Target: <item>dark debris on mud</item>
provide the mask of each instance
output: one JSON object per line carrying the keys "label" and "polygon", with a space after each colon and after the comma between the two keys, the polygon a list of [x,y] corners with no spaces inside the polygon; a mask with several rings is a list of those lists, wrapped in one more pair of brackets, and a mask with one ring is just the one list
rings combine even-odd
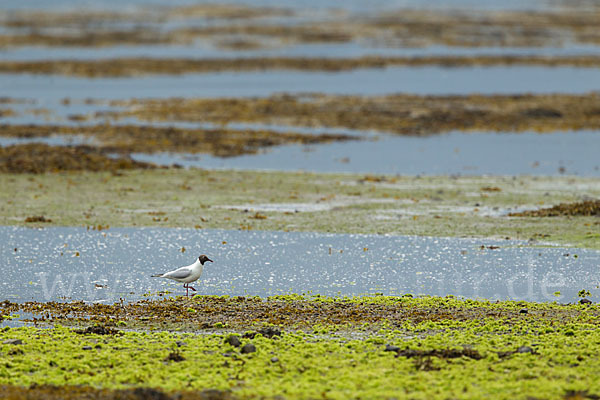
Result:
{"label": "dark debris on mud", "polygon": [[248,332],[244,333],[243,338],[245,338],[254,339],[257,334],[261,334],[264,337],[268,338],[281,337],[282,332],[280,329],[270,326],[262,328],[259,329],[255,332]]}
{"label": "dark debris on mud", "polygon": [[211,389],[196,391],[168,393],[158,389],[141,387],[130,389],[102,389],[85,386],[73,386],[33,385],[29,387],[11,386],[0,386],[0,397],[4,400],[80,400],[84,399],[105,400],[230,400],[235,398],[230,392]]}
{"label": "dark debris on mud", "polygon": [[36,215],[38,216],[34,216],[26,217],[25,222],[28,223],[36,223],[40,222],[41,223],[51,223],[52,221],[53,220],[42,215]]}
{"label": "dark debris on mud", "polygon": [[168,354],[164,361],[167,362],[173,361],[174,362],[180,362],[185,360],[185,357],[177,350],[175,350]]}
{"label": "dark debris on mud", "polygon": [[525,353],[534,354],[538,354],[535,348],[528,346],[520,346],[515,350],[503,351],[497,352],[499,358],[506,358],[516,354],[527,354]]}
{"label": "dark debris on mud", "polygon": [[108,335],[123,335],[122,331],[107,326],[99,325],[93,325],[95,326],[90,326],[84,329],[79,329],[75,330],[75,333],[85,335],[85,334]]}
{"label": "dark debris on mud", "polygon": [[413,349],[408,348],[402,349],[398,346],[386,345],[384,351],[396,353],[395,358],[404,357],[408,359],[413,359],[413,365],[417,371],[436,371],[441,369],[441,366],[433,362],[432,358],[443,359],[447,360],[459,358],[466,358],[474,360],[480,360],[485,357],[478,352],[479,351],[466,347],[459,349],[454,348],[436,349],[427,350]]}
{"label": "dark debris on mud", "polygon": [[410,349],[406,349],[398,349],[396,352],[398,357],[414,358],[417,357],[434,357],[448,359],[458,358],[462,357],[466,357],[472,359],[478,360],[484,357],[476,350],[468,348],[458,349],[438,349],[426,350]]}
{"label": "dark debris on mud", "polygon": [[563,399],[566,400],[583,400],[587,399],[594,400],[600,400],[600,396],[589,392],[588,390],[569,390],[564,394]]}

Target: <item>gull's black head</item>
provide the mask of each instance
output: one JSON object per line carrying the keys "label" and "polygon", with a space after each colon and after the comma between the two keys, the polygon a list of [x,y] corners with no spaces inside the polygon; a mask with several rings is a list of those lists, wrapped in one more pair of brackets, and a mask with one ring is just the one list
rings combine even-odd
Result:
{"label": "gull's black head", "polygon": [[214,261],[210,259],[205,255],[200,255],[198,258],[198,259],[203,266],[204,264],[204,263],[208,261],[212,262]]}

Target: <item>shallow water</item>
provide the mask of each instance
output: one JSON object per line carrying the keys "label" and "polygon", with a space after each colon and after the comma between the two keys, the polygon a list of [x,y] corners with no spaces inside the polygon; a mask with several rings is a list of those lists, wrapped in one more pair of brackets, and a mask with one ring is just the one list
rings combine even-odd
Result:
{"label": "shallow water", "polygon": [[[525,10],[545,8],[549,6],[549,2],[536,0],[429,0],[425,6],[421,0],[372,0],[368,2],[361,0],[346,0],[342,2],[335,0],[299,0],[284,2],[277,0],[237,0],[230,3],[247,4],[254,6],[270,6],[305,9],[303,8],[323,9],[336,8],[359,12],[403,8],[438,8],[449,9],[461,8],[472,9],[515,10]],[[37,9],[54,8],[69,8],[76,7],[88,9],[120,9],[141,6],[164,5],[164,0],[101,0],[97,1],[81,0],[55,0],[51,2],[44,0],[4,0],[0,4],[0,9],[8,10],[33,8]],[[214,0],[171,0],[169,5],[183,5],[203,3],[214,3]]]}
{"label": "shallow water", "polygon": [[265,96],[285,92],[317,92],[346,95],[381,95],[399,93],[410,93],[422,95],[443,95],[475,93],[486,94],[539,93],[585,93],[600,89],[600,68],[590,68],[521,66],[517,67],[481,67],[458,68],[426,67],[393,67],[378,69],[363,69],[333,73],[327,72],[278,71],[234,73],[228,72],[172,76],[164,75],[128,78],[102,78],[90,79],[74,77],[22,74],[0,74],[0,91],[3,96],[24,99],[37,99],[43,102],[60,102],[62,98],[81,99],[126,99],[136,97],[234,97]]}
{"label": "shallow water", "polygon": [[[341,133],[363,136],[363,140],[314,145],[286,145],[269,148],[254,154],[223,158],[205,154],[160,153],[153,154],[133,153],[132,159],[168,166],[176,164],[188,168],[219,169],[233,169],[354,173],[398,175],[569,175],[592,177],[600,177],[600,161],[596,156],[599,131],[554,132],[542,134],[530,132],[520,133],[469,133],[459,132],[423,137],[378,134],[366,132],[331,129],[288,129],[305,133]],[[77,135],[55,135],[50,137],[28,138],[0,137],[0,146],[31,143],[43,143],[60,146],[90,144],[95,144],[94,138]],[[248,129],[247,125],[241,124],[234,129]],[[194,124],[182,124],[194,129]],[[276,127],[282,131],[287,131],[286,127]]]}
{"label": "shallow water", "polygon": [[[0,286],[0,298],[14,301],[71,299],[112,303],[122,298],[129,300],[139,299],[143,294],[168,289],[175,295],[184,294],[181,284],[158,278],[149,278],[151,274],[189,264],[201,253],[207,253],[215,262],[206,265],[203,277],[194,285],[200,294],[255,295],[265,296],[292,292],[331,295],[355,295],[369,293],[446,295],[450,294],[472,298],[519,299],[538,301],[577,301],[577,291],[586,288],[596,295],[600,274],[600,252],[580,249],[518,247],[522,242],[503,240],[364,235],[143,228],[117,228],[104,231],[88,231],[83,228],[47,228],[42,230],[16,227],[0,227],[1,249],[4,276]],[[481,245],[502,246],[498,249],[480,249]],[[107,285],[99,289],[94,285]]]}
{"label": "shallow water", "polygon": [[365,56],[412,57],[435,56],[487,56],[510,55],[567,56],[600,55],[600,46],[573,43],[563,47],[455,47],[436,45],[419,48],[376,47],[355,42],[343,43],[293,44],[277,47],[254,50],[229,50],[215,47],[208,42],[199,42],[190,46],[176,45],[132,46],[84,47],[21,47],[0,49],[0,58],[7,61],[65,60],[86,60],[131,57],[199,59],[216,58],[252,58],[267,57],[356,58]]}
{"label": "shallow water", "polygon": [[412,175],[554,175],[564,174],[583,176],[600,176],[600,161],[597,156],[598,130],[541,134],[535,133],[469,133],[457,132],[427,137],[414,137],[387,135],[378,136],[376,140],[355,141],[307,146],[292,145],[273,148],[259,154],[225,158],[220,158],[207,155],[187,155],[162,153],[153,155],[141,154],[132,155],[134,159],[165,165],[177,164],[187,167],[219,169],[296,170],[320,172],[335,172]]}

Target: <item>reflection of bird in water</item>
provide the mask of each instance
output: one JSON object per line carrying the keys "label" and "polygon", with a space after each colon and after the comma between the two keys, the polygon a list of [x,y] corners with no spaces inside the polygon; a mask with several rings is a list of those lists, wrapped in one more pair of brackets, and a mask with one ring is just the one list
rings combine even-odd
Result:
{"label": "reflection of bird in water", "polygon": [[176,269],[172,271],[161,274],[152,275],[152,277],[159,277],[171,279],[180,282],[184,283],[183,287],[186,288],[186,296],[189,296],[189,289],[195,291],[197,290],[188,284],[199,279],[203,271],[203,266],[206,261],[214,262],[205,255],[200,255],[196,261],[193,264]]}

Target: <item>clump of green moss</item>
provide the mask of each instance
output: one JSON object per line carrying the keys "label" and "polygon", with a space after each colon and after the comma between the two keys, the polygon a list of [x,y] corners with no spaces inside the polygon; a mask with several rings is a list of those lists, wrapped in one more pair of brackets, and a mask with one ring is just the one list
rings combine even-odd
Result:
{"label": "clump of green moss", "polygon": [[[323,299],[281,298],[285,303],[331,304],[337,307],[356,304],[372,307],[405,306],[423,311],[426,305],[437,307],[437,311],[420,320],[412,318],[398,319],[378,325],[378,330],[364,330],[357,326],[337,332],[333,323],[331,330],[318,329],[315,333],[288,327],[271,336],[260,334],[241,335],[232,344],[230,332],[200,334],[163,331],[125,331],[122,335],[82,334],[56,324],[51,330],[33,327],[6,328],[0,332],[0,384],[12,388],[39,385],[90,387],[119,390],[150,388],[168,396],[214,389],[219,396],[230,395],[236,398],[286,397],[291,399],[308,398],[393,398],[400,397],[438,399],[457,398],[555,398],[567,393],[588,393],[591,397],[600,394],[600,382],[596,379],[600,371],[600,334],[596,307],[547,305],[519,302],[496,303],[458,300],[451,298],[438,299],[390,298],[380,296],[371,298]],[[476,318],[454,318],[457,306],[478,316],[478,309],[486,309],[487,313]],[[504,314],[503,310],[514,309],[527,306],[529,313]],[[237,300],[218,298],[222,302]],[[568,313],[557,313],[562,308]]]}

